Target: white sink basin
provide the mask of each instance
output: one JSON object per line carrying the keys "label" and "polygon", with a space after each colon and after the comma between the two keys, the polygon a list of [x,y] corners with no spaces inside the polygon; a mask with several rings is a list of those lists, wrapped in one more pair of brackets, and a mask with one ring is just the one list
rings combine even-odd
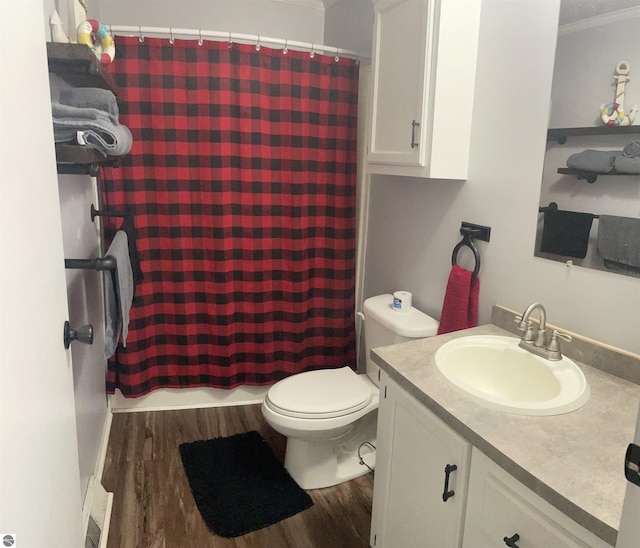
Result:
{"label": "white sink basin", "polygon": [[565,357],[558,361],[551,361],[537,356],[519,347],[519,339],[509,337],[480,335],[459,338],[444,344],[436,353],[435,358],[437,369],[453,389],[486,407],[521,415],[556,415],[576,410],[588,401],[590,394],[589,387],[582,371],[573,361]]}

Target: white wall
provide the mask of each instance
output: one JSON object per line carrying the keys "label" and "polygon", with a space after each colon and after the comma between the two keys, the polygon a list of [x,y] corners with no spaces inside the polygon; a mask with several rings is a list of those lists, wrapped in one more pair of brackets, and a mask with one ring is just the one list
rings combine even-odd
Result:
{"label": "white wall", "polygon": [[[63,347],[63,325],[68,316],[64,274],[61,230],[45,50],[42,2],[38,0],[1,0],[0,5],[0,64],[3,80],[0,97],[0,262],[0,536],[16,533],[15,548],[38,548],[46,546],[75,547],[82,545],[82,519],[72,373],[70,355]],[[25,34],[18,21],[34,21],[30,32]]]}
{"label": "white wall", "polygon": [[[531,0],[485,0],[482,10],[469,175],[467,182],[430,181],[378,176],[372,181],[370,228],[366,269],[366,296],[403,289],[413,292],[415,306],[439,318],[451,262],[451,250],[460,239],[459,230],[462,220],[492,226],[491,242],[477,242],[482,258],[480,301],[480,323],[488,323],[492,304],[499,304],[521,311],[531,302],[540,301],[547,307],[549,322],[584,335],[640,354],[640,280],[563,264],[533,257],[539,193],[543,165],[558,17],[558,2]],[[469,260],[461,255],[461,263]]]}

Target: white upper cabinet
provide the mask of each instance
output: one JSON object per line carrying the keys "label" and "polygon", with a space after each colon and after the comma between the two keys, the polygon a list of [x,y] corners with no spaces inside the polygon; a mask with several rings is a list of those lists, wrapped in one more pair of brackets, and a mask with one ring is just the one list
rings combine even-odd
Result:
{"label": "white upper cabinet", "polygon": [[371,100],[371,129],[367,157],[369,172],[432,178],[463,180],[467,178],[481,0],[378,0],[374,2],[373,73]]}

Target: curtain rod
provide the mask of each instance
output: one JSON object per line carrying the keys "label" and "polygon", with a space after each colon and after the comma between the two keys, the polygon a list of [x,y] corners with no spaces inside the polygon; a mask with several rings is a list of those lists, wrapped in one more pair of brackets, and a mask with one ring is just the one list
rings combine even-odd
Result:
{"label": "curtain rod", "polygon": [[132,36],[138,36],[141,41],[147,36],[161,37],[168,37],[171,44],[175,38],[182,37],[197,38],[199,42],[205,39],[213,39],[219,41],[225,41],[278,47],[287,48],[321,54],[327,54],[357,59],[368,59],[369,55],[364,55],[354,51],[326,45],[270,37],[257,35],[228,32],[166,27],[129,26],[115,25],[105,25],[109,30],[111,34],[122,34]]}

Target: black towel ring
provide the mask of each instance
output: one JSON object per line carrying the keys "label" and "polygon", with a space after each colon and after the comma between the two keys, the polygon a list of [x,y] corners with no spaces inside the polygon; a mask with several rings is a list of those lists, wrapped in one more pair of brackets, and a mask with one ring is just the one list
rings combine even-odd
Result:
{"label": "black towel ring", "polygon": [[457,265],[457,257],[458,253],[462,247],[466,247],[470,248],[473,253],[475,261],[475,267],[472,273],[472,278],[475,279],[480,271],[481,262],[480,255],[478,250],[474,244],[472,239],[469,233],[465,233],[462,240],[454,247],[452,255],[452,265]]}

